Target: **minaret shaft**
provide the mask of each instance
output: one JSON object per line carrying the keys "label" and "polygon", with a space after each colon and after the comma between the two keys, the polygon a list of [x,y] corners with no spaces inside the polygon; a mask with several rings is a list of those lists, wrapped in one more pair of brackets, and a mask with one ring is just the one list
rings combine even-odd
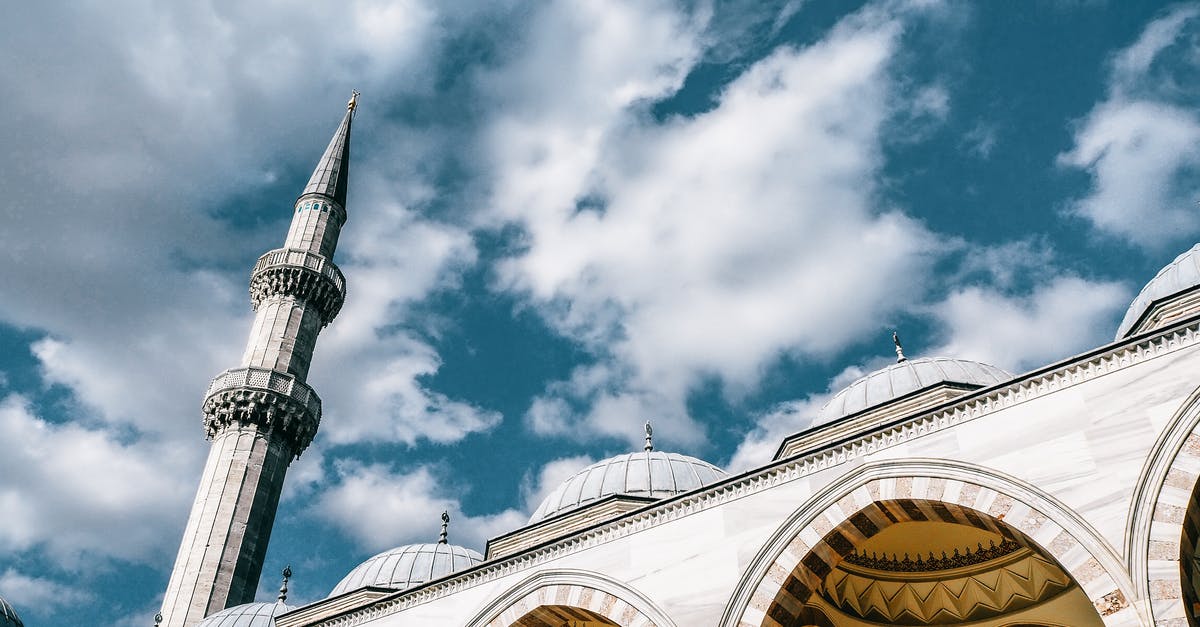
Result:
{"label": "minaret shaft", "polygon": [[214,439],[176,562],[163,604],[164,625],[194,625],[208,615],[228,607],[253,601],[291,453],[281,439],[264,436],[253,426],[225,429]]}
{"label": "minaret shaft", "polygon": [[255,318],[240,365],[217,376],[210,385],[202,408],[207,435],[213,441],[163,603],[164,627],[191,627],[213,612],[254,600],[288,465],[310,444],[320,420],[321,401],[306,382],[318,334],[337,315],[345,296],[345,279],[331,260],[346,216],[345,201],[353,102],[293,210],[291,226],[283,247],[260,256],[251,275],[250,292]]}

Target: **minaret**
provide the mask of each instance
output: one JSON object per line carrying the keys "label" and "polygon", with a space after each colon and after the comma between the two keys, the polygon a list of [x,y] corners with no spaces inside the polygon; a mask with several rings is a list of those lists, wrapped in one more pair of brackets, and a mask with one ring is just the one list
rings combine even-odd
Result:
{"label": "minaret", "polygon": [[220,609],[254,601],[287,466],[311,443],[320,422],[321,400],[305,382],[319,331],[337,315],[345,298],[345,278],[331,260],[347,214],[345,208],[350,150],[350,131],[359,93],[354,92],[346,113],[302,194],[295,203],[291,226],[283,247],[260,256],[250,277],[250,299],[256,315],[240,365],[217,376],[210,385],[202,406],[204,427],[212,444],[163,603],[164,627],[188,627]]}

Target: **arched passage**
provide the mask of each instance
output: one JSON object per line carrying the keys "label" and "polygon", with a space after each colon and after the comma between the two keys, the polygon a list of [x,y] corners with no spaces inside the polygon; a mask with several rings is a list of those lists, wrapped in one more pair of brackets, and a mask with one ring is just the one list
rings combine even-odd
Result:
{"label": "arched passage", "polygon": [[675,627],[674,623],[653,603],[627,585],[599,574],[585,571],[562,569],[537,573],[517,584],[489,602],[467,623],[468,627],[595,627],[611,625],[626,627]]}
{"label": "arched passage", "polygon": [[1134,494],[1128,537],[1130,564],[1142,594],[1149,599],[1155,625],[1200,625],[1200,507],[1200,389],[1197,389],[1174,415],[1155,444]]}
{"label": "arched passage", "polygon": [[1066,620],[1075,627],[1103,627],[1103,621],[1079,587],[1054,559],[1028,537],[995,517],[951,503],[911,499],[888,499],[871,502],[825,534],[796,565],[766,611],[766,624],[792,627],[810,622],[804,615],[815,608],[832,617],[833,625],[856,625],[867,623],[920,626],[968,623],[1000,627],[1019,618],[1024,624],[1049,619]]}
{"label": "arched passage", "polygon": [[[721,622],[721,627],[777,627],[782,624],[768,615],[779,591],[791,588],[795,596],[804,595],[805,581],[791,574],[814,549],[818,555],[831,550],[823,536],[875,501],[904,499],[956,505],[1002,521],[1032,540],[1077,583],[1106,626],[1143,624],[1139,613],[1127,600],[1132,589],[1115,552],[1082,519],[1054,499],[1013,478],[988,469],[959,462],[912,458],[868,463],[834,481],[802,505],[777,531],[750,564],[730,601]],[[1033,621],[1056,625],[1057,621]]]}

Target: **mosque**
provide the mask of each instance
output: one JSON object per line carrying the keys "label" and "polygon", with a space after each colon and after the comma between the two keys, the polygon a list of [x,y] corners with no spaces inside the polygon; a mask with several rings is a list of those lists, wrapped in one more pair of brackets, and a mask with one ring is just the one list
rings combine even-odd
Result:
{"label": "mosque", "polygon": [[[254,600],[286,469],[317,432],[322,402],[305,381],[318,332],[335,318],[345,297],[345,279],[331,259],[344,222],[355,96],[300,198],[284,246],[260,257],[251,275],[250,292],[256,315],[242,363],[214,378],[201,408],[212,447],[156,624],[171,627],[459,626],[470,627],[842,627],[954,625],[990,627],[1200,626],[1200,244],[1161,270],[1136,297],[1110,343],[1020,375],[961,358],[906,357],[896,337],[897,362],[858,379],[830,399],[809,428],[784,438],[770,463],[734,476],[700,459],[655,449],[649,424],[644,447],[582,468],[546,497],[525,526],[488,540],[484,555],[448,542],[446,515],[438,542],[397,547],[372,557],[348,573],[325,599],[296,608],[287,604],[287,575],[276,603]],[[23,627],[12,608],[0,600],[0,627]]]}

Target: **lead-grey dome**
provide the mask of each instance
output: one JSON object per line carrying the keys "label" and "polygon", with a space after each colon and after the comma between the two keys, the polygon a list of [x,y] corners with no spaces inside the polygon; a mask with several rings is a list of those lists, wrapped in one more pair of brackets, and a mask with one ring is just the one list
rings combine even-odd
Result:
{"label": "lead-grey dome", "polygon": [[23,623],[12,606],[4,599],[0,596],[0,627],[24,627]]}
{"label": "lead-grey dome", "polygon": [[843,417],[940,383],[960,384],[975,387],[986,387],[1013,378],[1011,374],[997,367],[975,361],[947,358],[914,358],[893,364],[862,377],[839,392],[824,405],[819,412],[814,425],[826,424]]}
{"label": "lead-grey dome", "polygon": [[228,608],[213,614],[203,619],[196,627],[275,627],[275,617],[295,608],[279,601],[274,603],[249,603]]}
{"label": "lead-grey dome", "polygon": [[566,480],[545,498],[529,520],[533,523],[611,495],[623,495],[662,498],[689,491],[718,481],[727,476],[723,470],[704,461],[684,455],[657,451],[644,451],[620,455],[595,463]]}
{"label": "lead-grey dome", "polygon": [[1130,305],[1117,331],[1115,339],[1119,340],[1127,335],[1155,302],[1172,295],[1200,285],[1200,244],[1196,244],[1158,272],[1152,280],[1145,285]]}
{"label": "lead-grey dome", "polygon": [[446,543],[432,543],[400,546],[377,554],[356,567],[341,580],[329,595],[332,597],[367,586],[377,586],[398,589],[404,589],[466,569],[484,561],[483,555],[467,548]]}

